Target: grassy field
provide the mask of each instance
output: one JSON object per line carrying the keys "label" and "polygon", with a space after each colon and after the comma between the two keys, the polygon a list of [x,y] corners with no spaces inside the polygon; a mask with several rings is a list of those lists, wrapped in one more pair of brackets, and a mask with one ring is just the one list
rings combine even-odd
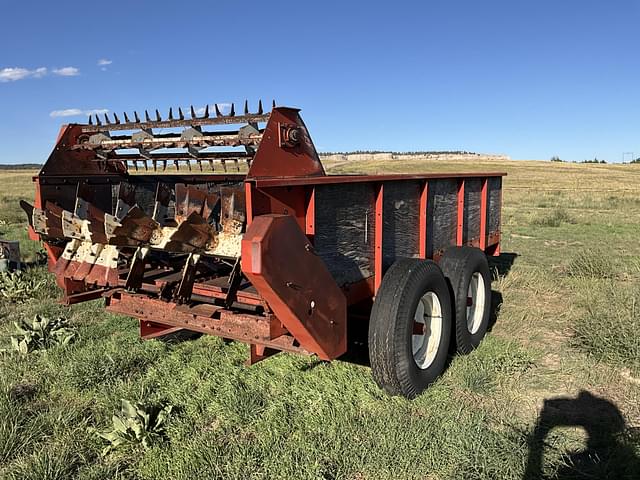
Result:
{"label": "grassy field", "polygon": [[[469,356],[453,358],[447,371],[435,385],[414,401],[388,397],[374,385],[368,368],[343,361],[327,362],[283,353],[249,368],[243,365],[249,348],[208,336],[183,342],[140,341],[135,320],[105,313],[99,300],[69,308],[57,305],[54,281],[40,266],[27,272],[28,293],[0,299],[0,347],[9,349],[0,356],[0,479],[162,479],[223,478],[384,479],[431,479],[640,478],[640,186],[640,165],[589,165],[526,161],[436,163],[417,160],[411,162],[349,163],[328,166],[330,173],[381,172],[504,171],[503,253],[492,290],[501,301],[495,324],[480,348]],[[153,442],[148,448],[134,443],[104,452],[107,442],[97,434],[112,430],[112,415],[120,410],[121,398],[172,406],[162,441]],[[24,217],[16,201],[33,197],[29,171],[10,171],[0,174],[0,237],[21,240],[24,256],[33,260],[40,246],[27,240]],[[33,318],[34,314],[67,318],[75,337],[68,344],[22,355],[9,350],[14,321]]]}

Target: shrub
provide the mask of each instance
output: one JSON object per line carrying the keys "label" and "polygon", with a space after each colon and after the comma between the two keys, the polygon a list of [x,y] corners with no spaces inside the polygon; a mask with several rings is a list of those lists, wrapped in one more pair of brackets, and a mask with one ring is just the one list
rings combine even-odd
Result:
{"label": "shrub", "polygon": [[575,220],[565,209],[561,207],[557,207],[551,212],[543,216],[539,216],[533,219],[532,222],[533,225],[549,227],[558,227],[564,223],[571,224],[576,224]]}
{"label": "shrub", "polygon": [[152,402],[138,402],[134,404],[122,398],[120,411],[112,416],[112,431],[97,434],[110,443],[102,452],[106,454],[113,449],[127,445],[142,445],[145,449],[150,448],[152,444],[165,440],[165,424],[172,411],[173,406]]}
{"label": "shrub", "polygon": [[34,351],[68,344],[75,336],[75,331],[68,327],[68,321],[63,318],[51,319],[37,314],[31,322],[23,320],[20,322],[14,322],[15,328],[17,333],[11,337],[11,341],[12,349],[24,354]]}
{"label": "shrub", "polygon": [[0,296],[5,298],[13,302],[23,301],[29,298],[43,286],[44,281],[36,279],[36,276],[28,274],[21,270],[13,272],[0,272]]}
{"label": "shrub", "polygon": [[640,372],[640,334],[640,288],[636,285],[632,287],[623,287],[618,283],[611,283],[600,289],[598,295],[586,295],[585,307],[586,313],[575,323],[573,331],[573,345],[597,359],[630,368],[636,372]]}
{"label": "shrub", "polygon": [[615,269],[607,255],[602,251],[595,249],[585,249],[577,252],[571,259],[567,267],[567,274],[573,277],[592,278],[601,279],[613,277]]}

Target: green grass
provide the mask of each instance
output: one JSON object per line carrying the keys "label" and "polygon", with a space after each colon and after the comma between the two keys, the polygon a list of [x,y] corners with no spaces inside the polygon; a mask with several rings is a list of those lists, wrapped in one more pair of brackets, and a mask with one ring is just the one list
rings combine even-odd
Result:
{"label": "green grass", "polygon": [[[0,349],[8,346],[13,321],[38,315],[68,318],[77,335],[73,343],[23,355],[0,353],[0,479],[300,478],[305,479],[523,479],[528,460],[543,449],[542,467],[532,478],[578,478],[575,452],[585,450],[586,435],[578,423],[550,429],[541,446],[536,444],[536,421],[543,403],[563,395],[579,411],[578,391],[586,390],[615,406],[626,424],[611,434],[592,428],[596,440],[611,447],[590,452],[601,460],[592,478],[636,478],[633,461],[640,456],[640,440],[633,427],[640,426],[639,340],[640,226],[640,169],[632,166],[552,164],[548,162],[443,163],[415,160],[408,162],[352,162],[328,167],[332,172],[508,171],[504,187],[503,251],[518,254],[510,271],[503,270],[491,287],[503,298],[494,327],[480,347],[469,356],[455,356],[441,379],[413,402],[387,396],[372,382],[369,368],[341,361],[327,363],[308,357],[283,353],[251,367],[244,366],[248,347],[207,336],[184,342],[140,341],[136,320],[105,312],[100,300],[67,308],[55,302],[59,294],[52,275],[40,266],[25,273],[38,287],[27,297],[10,301],[0,296]],[[110,429],[113,414],[120,409],[121,399],[152,401],[175,406],[166,428],[166,441],[147,450],[134,444],[102,456],[107,443],[95,433]],[[20,240],[24,257],[33,261],[41,245],[27,239],[24,219],[16,202],[33,197],[29,171],[8,172],[0,176],[4,209],[0,214],[0,237]],[[596,423],[603,411],[583,411]],[[595,182],[602,188],[589,192],[580,187]]]}
{"label": "green grass", "polygon": [[573,277],[582,278],[602,279],[611,278],[617,275],[621,271],[614,264],[606,252],[602,249],[581,249],[576,252],[569,261],[567,268],[567,273]]}
{"label": "green grass", "polygon": [[561,207],[558,207],[550,212],[540,216],[536,216],[532,221],[532,225],[544,226],[545,227],[558,227],[564,223],[571,224],[576,223],[575,219],[567,212],[567,210]]}
{"label": "green grass", "polygon": [[589,284],[589,291],[583,290],[584,313],[575,324],[573,336],[575,345],[597,359],[631,369],[636,375],[640,374],[640,284],[622,285],[610,282],[603,282],[594,289]]}

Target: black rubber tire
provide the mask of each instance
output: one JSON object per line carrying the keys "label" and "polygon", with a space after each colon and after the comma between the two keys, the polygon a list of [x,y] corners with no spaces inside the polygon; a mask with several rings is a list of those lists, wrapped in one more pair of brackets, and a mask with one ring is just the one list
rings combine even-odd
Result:
{"label": "black rubber tire", "polygon": [[[451,333],[452,318],[450,294],[446,280],[439,266],[432,261],[415,259],[400,259],[393,264],[386,273],[379,289],[371,312],[368,337],[369,356],[374,380],[383,389],[391,395],[401,395],[410,399],[417,396],[440,376],[444,369],[448,357]],[[419,302],[423,295],[429,291],[434,292],[439,299],[443,318],[442,330],[439,347],[432,363],[425,369],[420,369],[413,358],[412,345],[415,312]]]}
{"label": "black rubber tire", "polygon": [[[451,247],[446,250],[440,260],[439,264],[445,276],[450,287],[454,319],[455,331],[453,348],[460,354],[467,354],[473,351],[480,343],[486,334],[489,325],[491,305],[491,276],[486,255],[478,248],[465,246],[461,247]],[[484,282],[485,296],[485,304],[482,319],[476,332],[472,334],[467,325],[467,294],[472,275],[477,272],[482,276]]]}

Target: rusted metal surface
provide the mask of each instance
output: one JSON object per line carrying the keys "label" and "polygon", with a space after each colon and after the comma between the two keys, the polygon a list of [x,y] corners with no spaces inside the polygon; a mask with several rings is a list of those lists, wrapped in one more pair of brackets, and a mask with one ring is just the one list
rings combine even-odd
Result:
{"label": "rusted metal surface", "polygon": [[[91,121],[96,125],[87,125],[82,127],[82,133],[97,133],[106,130],[132,130],[136,129],[145,130],[156,128],[197,127],[208,125],[225,125],[243,123],[251,123],[266,122],[269,118],[269,113],[259,113],[234,116],[228,115],[224,115],[209,117],[204,111],[200,117],[195,113],[191,118],[158,120],[153,120],[147,115],[148,121],[120,122],[116,123],[116,118],[109,118],[108,113],[103,117],[104,123],[97,114]],[[134,111],[134,118],[139,115]],[[100,121],[100,125],[96,124]]]}
{"label": "rusted metal surface", "polygon": [[323,359],[334,359],[346,352],[346,299],[323,263],[315,253],[312,246],[298,225],[288,215],[263,215],[254,218],[244,237],[242,245],[242,267],[243,271],[285,327],[300,343],[303,348],[316,353]]}
{"label": "rusted metal surface", "polygon": [[203,333],[211,334],[252,344],[259,344],[273,349],[291,351],[305,354],[310,353],[296,344],[295,340],[290,335],[280,335],[274,338],[270,335],[272,318],[268,316],[254,315],[233,311],[211,305],[199,304],[192,306],[180,306],[172,303],[150,298],[145,295],[133,294],[122,291],[116,291],[107,297],[107,310],[135,317],[144,322],[152,322],[153,324],[181,328]]}
{"label": "rusted metal surface", "polygon": [[[42,240],[49,257],[49,265],[64,293],[62,302],[72,304],[105,296],[109,310],[139,318],[142,338],[154,338],[184,329],[242,341],[250,344],[250,364],[283,350],[315,354],[324,359],[335,359],[347,350],[347,306],[361,315],[369,308],[389,264],[399,256],[438,259],[447,245],[473,245],[494,256],[500,252],[501,173],[390,175],[326,175],[298,108],[276,107],[265,113],[261,101],[253,114],[247,105],[237,115],[235,104],[223,115],[218,105],[197,113],[194,109],[171,109],[163,119],[158,111],[91,118],[90,125],[64,125],[48,160],[35,180],[36,194],[34,205],[20,203],[29,218],[29,237]],[[227,174],[228,166],[239,171],[246,164],[248,173]]]}
{"label": "rusted metal surface", "polygon": [[[299,114],[299,109],[281,107],[273,110],[262,137],[262,142],[248,173],[248,178],[291,177],[316,177],[325,175],[324,169],[306,127]],[[290,132],[295,130],[297,141],[292,141],[288,133],[285,139],[282,132]]]}

